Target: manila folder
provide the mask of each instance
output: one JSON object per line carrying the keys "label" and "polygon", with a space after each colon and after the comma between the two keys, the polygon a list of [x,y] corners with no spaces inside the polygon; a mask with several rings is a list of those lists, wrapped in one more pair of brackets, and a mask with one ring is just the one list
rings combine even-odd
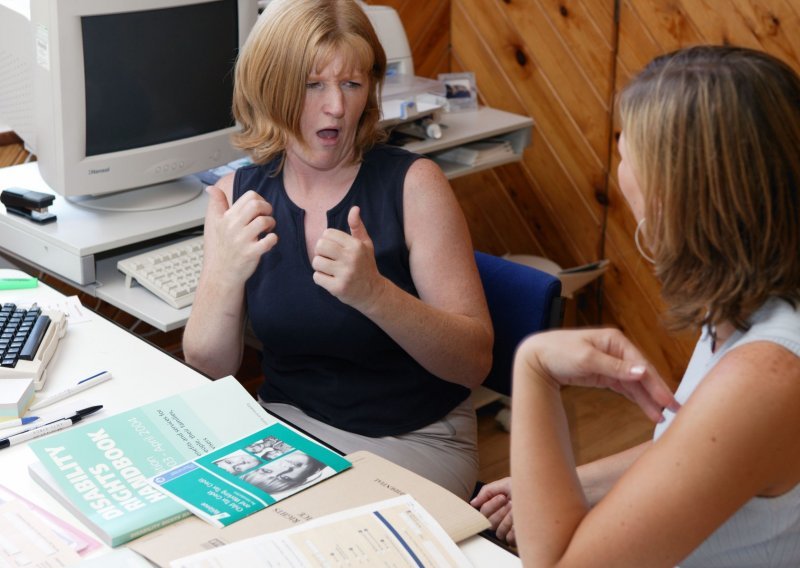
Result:
{"label": "manila folder", "polygon": [[126,545],[160,566],[167,567],[172,560],[191,554],[269,532],[280,530],[335,512],[368,504],[403,494],[410,494],[433,516],[455,542],[459,542],[490,527],[487,519],[467,503],[440,486],[396,464],[369,452],[359,451],[346,456],[354,467],[222,529],[217,528],[194,516],[190,517],[133,541]]}

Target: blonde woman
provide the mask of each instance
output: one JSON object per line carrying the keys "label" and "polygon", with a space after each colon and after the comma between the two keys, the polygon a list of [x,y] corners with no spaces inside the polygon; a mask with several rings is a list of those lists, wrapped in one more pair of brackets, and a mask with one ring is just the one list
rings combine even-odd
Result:
{"label": "blonde woman", "polygon": [[243,130],[235,140],[256,162],[211,187],[205,226],[205,264],[183,343],[187,361],[214,377],[236,372],[240,364],[246,318],[263,345],[261,401],[269,409],[346,453],[363,448],[397,462],[467,498],[477,477],[476,425],[468,394],[485,377],[490,366],[493,334],[465,219],[443,173],[432,160],[381,144],[379,93],[386,70],[386,57],[364,11],[353,0],[273,0],[262,14],[240,54],[235,73],[234,113]]}
{"label": "blonde woman", "polygon": [[[674,399],[649,363],[621,333],[613,330],[563,331],[532,336],[521,345],[515,363],[511,460],[512,478],[493,485],[475,502],[507,536],[513,534],[526,566],[800,567],[800,208],[800,79],[789,66],[759,51],[722,46],[690,48],[655,59],[622,93],[619,184],[641,227],[676,326],[702,328],[702,334]],[[657,424],[653,441],[623,453],[575,469],[559,389],[565,385],[613,388],[630,396]]]}

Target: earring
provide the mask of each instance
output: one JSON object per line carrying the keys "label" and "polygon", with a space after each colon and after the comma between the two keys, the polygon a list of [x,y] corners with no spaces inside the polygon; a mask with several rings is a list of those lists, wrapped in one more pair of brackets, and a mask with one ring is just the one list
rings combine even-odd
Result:
{"label": "earring", "polygon": [[642,230],[642,227],[646,219],[642,218],[638,223],[634,234],[634,238],[636,247],[641,256],[652,264],[656,263],[655,259],[644,251],[640,243],[640,234]]}

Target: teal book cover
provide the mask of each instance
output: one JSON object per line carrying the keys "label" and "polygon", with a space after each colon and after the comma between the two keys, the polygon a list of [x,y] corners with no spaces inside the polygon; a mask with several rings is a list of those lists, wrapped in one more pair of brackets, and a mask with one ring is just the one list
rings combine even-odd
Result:
{"label": "teal book cover", "polygon": [[339,454],[278,422],[199,458],[185,463],[168,472],[154,476],[151,481],[164,492],[168,493],[200,517],[218,527],[224,527],[351,467],[351,463]]}
{"label": "teal book cover", "polygon": [[242,437],[276,423],[277,419],[266,412],[233,377],[227,377],[119,414],[97,419],[29,443],[41,465],[34,463],[29,470],[34,479],[91,528],[110,546],[116,546],[189,515],[189,511],[147,481],[152,476],[162,474],[189,460],[205,455]]}

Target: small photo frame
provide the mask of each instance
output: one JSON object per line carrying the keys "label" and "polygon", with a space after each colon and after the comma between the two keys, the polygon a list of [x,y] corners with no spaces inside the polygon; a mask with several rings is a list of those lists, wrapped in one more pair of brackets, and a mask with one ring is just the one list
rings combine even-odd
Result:
{"label": "small photo frame", "polygon": [[444,73],[438,75],[438,80],[445,85],[447,108],[448,112],[456,112],[466,110],[476,110],[478,107],[477,96],[477,92],[475,84],[475,75],[471,72],[462,72],[458,73]]}

